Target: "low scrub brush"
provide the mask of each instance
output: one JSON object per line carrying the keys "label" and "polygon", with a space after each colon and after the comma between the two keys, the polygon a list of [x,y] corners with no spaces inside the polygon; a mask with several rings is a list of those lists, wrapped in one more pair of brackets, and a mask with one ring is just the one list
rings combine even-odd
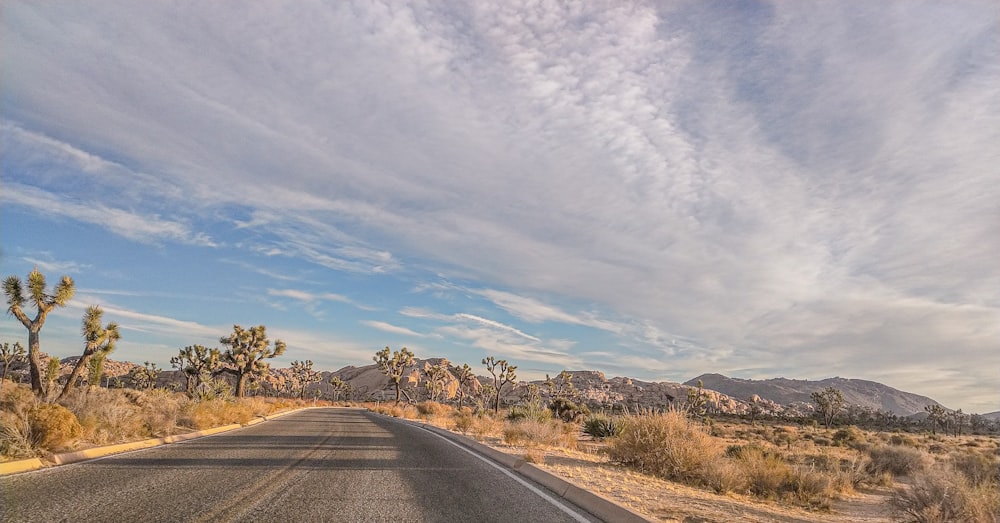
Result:
{"label": "low scrub brush", "polygon": [[696,483],[706,483],[712,463],[722,455],[722,450],[700,424],[694,424],[679,411],[669,411],[659,414],[629,415],[624,417],[624,427],[619,436],[611,440],[607,453],[611,461],[668,479]]}
{"label": "low scrub brush", "polygon": [[585,419],[583,426],[583,432],[595,439],[603,439],[617,436],[623,431],[624,424],[622,419],[602,414],[592,414]]}

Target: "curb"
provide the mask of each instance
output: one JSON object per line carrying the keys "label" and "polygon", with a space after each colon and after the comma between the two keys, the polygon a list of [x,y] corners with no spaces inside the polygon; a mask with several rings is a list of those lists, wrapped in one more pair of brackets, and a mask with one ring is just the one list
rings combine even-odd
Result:
{"label": "curb", "polygon": [[[254,425],[313,407],[305,407],[300,409],[289,410],[266,416],[258,416],[244,424],[233,424],[206,429],[199,431],[163,437],[91,448],[78,451],[56,454],[51,457],[52,465],[64,465],[111,455],[175,443],[212,435]],[[0,476],[3,476],[38,470],[50,466],[38,458],[27,459],[0,463]]]}
{"label": "curb", "polygon": [[526,461],[522,458],[499,451],[465,436],[431,425],[411,420],[405,420],[458,443],[516,472],[520,475],[543,486],[561,498],[605,521],[636,523],[653,523],[657,521],[634,511],[596,493],[589,491],[569,480],[551,473]]}

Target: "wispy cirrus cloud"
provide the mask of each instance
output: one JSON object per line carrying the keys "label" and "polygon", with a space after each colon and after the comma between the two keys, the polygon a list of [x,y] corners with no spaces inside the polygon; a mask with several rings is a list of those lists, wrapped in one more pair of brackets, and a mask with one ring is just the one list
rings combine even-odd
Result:
{"label": "wispy cirrus cloud", "polygon": [[[995,167],[1000,161],[1000,67],[996,60],[1000,14],[986,3],[767,3],[631,2],[536,5],[517,1],[395,6],[347,2],[288,9],[279,1],[236,12],[226,4],[54,6],[38,2],[7,6],[4,18],[4,200],[37,215],[91,223],[138,242],[190,245],[224,244],[278,264],[305,262],[326,274],[423,280],[428,273],[468,283],[441,304],[416,303],[402,315],[451,329],[449,336],[487,346],[498,339],[523,351],[570,331],[580,344],[605,333],[623,356],[670,358],[662,377],[683,378],[708,370],[809,375],[828,372],[875,379],[894,370],[890,357],[871,365],[871,354],[903,355],[917,368],[998,367],[995,331],[1000,188]],[[998,392],[978,376],[953,390],[943,386],[927,393],[994,403]],[[435,310],[466,311],[493,322],[480,297],[498,308],[508,330]],[[919,388],[927,379],[903,374],[896,386]],[[110,23],[123,31],[97,30]]]}
{"label": "wispy cirrus cloud", "polygon": [[101,203],[78,203],[56,194],[20,184],[7,182],[4,186],[4,204],[31,208],[40,215],[55,218],[67,218],[101,227],[121,236],[140,243],[155,243],[168,240],[180,243],[208,247],[218,247],[217,243],[206,233],[193,231],[190,226],[183,222],[165,219],[155,215],[146,215],[107,206]]}
{"label": "wispy cirrus cloud", "polygon": [[416,337],[419,338],[425,337],[426,335],[419,333],[408,328],[390,324],[386,322],[374,320],[367,320],[360,322],[367,326],[381,331],[399,335]]}

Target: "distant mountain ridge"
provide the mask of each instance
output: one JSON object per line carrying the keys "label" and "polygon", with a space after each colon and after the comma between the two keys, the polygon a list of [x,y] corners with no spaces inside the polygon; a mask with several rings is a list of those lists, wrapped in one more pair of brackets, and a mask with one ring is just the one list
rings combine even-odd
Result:
{"label": "distant mountain ridge", "polygon": [[717,391],[728,396],[745,400],[754,395],[781,405],[789,405],[797,403],[811,403],[811,393],[832,387],[841,391],[847,405],[857,405],[868,408],[891,412],[899,416],[908,416],[923,413],[926,405],[941,405],[936,401],[928,397],[899,390],[881,383],[864,380],[835,377],[817,381],[777,378],[758,380],[731,378],[720,374],[710,373],[693,378],[684,384],[695,387],[700,379],[704,388]]}

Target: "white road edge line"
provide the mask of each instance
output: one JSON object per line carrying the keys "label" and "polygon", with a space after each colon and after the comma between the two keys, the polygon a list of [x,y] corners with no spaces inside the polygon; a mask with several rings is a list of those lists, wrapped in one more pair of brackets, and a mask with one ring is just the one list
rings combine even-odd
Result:
{"label": "white road edge line", "polygon": [[591,520],[585,518],[577,512],[552,497],[505,468],[469,449],[443,436],[423,427],[420,427],[427,432],[437,437],[462,450],[493,467],[521,484],[539,496],[569,515],[578,522],[583,523],[591,523]]}

